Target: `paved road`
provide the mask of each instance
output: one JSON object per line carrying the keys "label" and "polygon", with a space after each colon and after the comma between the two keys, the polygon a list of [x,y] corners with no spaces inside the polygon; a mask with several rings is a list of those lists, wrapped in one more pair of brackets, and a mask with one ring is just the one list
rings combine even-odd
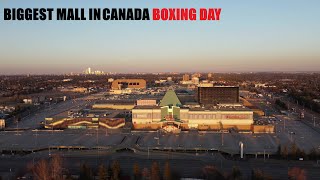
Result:
{"label": "paved road", "polygon": [[[296,143],[299,148],[305,150],[305,152],[309,152],[313,148],[320,149],[320,133],[304,123],[295,115],[290,112],[288,116],[286,115],[281,115],[271,104],[267,104],[267,100],[263,98],[255,99],[249,101],[251,102],[265,111],[270,113],[268,114],[276,116],[276,120],[277,121],[273,122],[275,126],[276,132],[273,136],[275,138],[276,144],[288,145],[292,143],[292,142]],[[263,134],[262,137],[266,137]],[[308,116],[305,117],[308,119]]]}
{"label": "paved road", "polygon": [[54,104],[53,104],[42,110],[40,110],[36,113],[23,118],[18,124],[13,123],[9,125],[9,128],[26,128],[35,129],[40,127],[40,123],[47,117],[49,117],[55,115],[73,108],[83,108],[89,105],[92,105],[95,99],[100,99],[102,95],[103,96],[104,92],[99,92],[101,93],[92,94],[87,96],[74,99]]}

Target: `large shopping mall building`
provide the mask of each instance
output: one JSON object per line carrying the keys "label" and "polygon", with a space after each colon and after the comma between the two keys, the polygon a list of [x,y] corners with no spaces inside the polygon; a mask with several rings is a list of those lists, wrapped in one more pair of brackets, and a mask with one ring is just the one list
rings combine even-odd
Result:
{"label": "large shopping mall building", "polygon": [[[158,105],[149,105],[135,106],[132,110],[132,120],[134,129],[163,129],[170,132],[175,131],[194,129],[203,130],[228,130],[233,129],[239,131],[252,131],[253,127],[253,111],[240,104],[238,98],[234,98],[234,102],[227,97],[229,95],[223,94],[229,100],[228,104],[224,103],[214,104],[204,104],[204,100],[201,104],[190,106],[183,105],[173,90],[168,90],[163,98]],[[234,93],[235,87],[225,87],[230,89],[226,89],[226,93],[230,92],[231,97],[240,93]],[[222,88],[217,86],[218,90],[210,90],[206,89],[206,93],[221,93]],[[204,93],[201,88],[199,93],[205,94]],[[201,98],[201,94],[197,96]],[[214,98],[214,94],[210,95]]]}

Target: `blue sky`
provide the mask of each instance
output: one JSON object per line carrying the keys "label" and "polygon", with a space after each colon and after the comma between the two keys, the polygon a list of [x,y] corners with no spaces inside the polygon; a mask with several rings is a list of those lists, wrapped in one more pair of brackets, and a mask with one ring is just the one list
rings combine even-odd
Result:
{"label": "blue sky", "polygon": [[[245,0],[239,1],[219,0],[101,0],[80,1],[76,0],[48,0],[44,1],[32,0],[25,1],[19,0],[11,0],[9,1],[0,1],[0,74],[33,73],[55,73],[80,72],[87,67],[114,72],[143,72],[184,71],[223,72],[256,71],[320,71],[320,34],[319,12],[320,0],[310,0],[306,1],[298,0]],[[16,21],[3,21],[3,8],[24,8],[28,7],[33,8],[37,7],[52,8],[64,7],[79,8],[127,8],[160,8],[164,7],[187,8],[213,8],[218,7],[222,8],[221,20],[217,22],[203,21],[172,21],[168,22],[148,21],[48,21],[43,22],[39,21],[22,22]]]}

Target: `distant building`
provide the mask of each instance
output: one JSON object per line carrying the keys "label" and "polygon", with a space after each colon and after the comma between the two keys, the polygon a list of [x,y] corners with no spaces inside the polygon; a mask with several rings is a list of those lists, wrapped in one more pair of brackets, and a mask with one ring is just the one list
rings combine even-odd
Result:
{"label": "distant building", "polygon": [[104,75],[105,74],[104,71],[96,70],[92,70],[90,67],[86,69],[83,73],[86,75]]}
{"label": "distant building", "polygon": [[0,119],[0,129],[4,129],[5,127],[5,120],[4,119]]}
{"label": "distant building", "polygon": [[192,83],[195,84],[199,84],[199,78],[197,77],[193,77],[192,79]]}
{"label": "distant building", "polygon": [[68,92],[83,93],[87,93],[88,92],[88,88],[80,87],[68,87],[60,89],[61,92]]}
{"label": "distant building", "polygon": [[62,82],[71,82],[73,80],[71,79],[63,79]]}
{"label": "distant building", "polygon": [[213,87],[213,84],[208,82],[202,82],[197,86],[200,87]]}
{"label": "distant building", "polygon": [[191,76],[194,77],[200,78],[201,76],[201,74],[200,73],[196,73]]}
{"label": "distant building", "polygon": [[109,83],[110,81],[110,83],[114,81],[114,79],[113,78],[109,78],[108,81]]}
{"label": "distant building", "polygon": [[33,103],[32,99],[23,99],[23,102],[26,104],[32,104]]}
{"label": "distant building", "polygon": [[182,80],[183,81],[189,81],[190,79],[190,78],[189,74],[184,74]]}
{"label": "distant building", "polygon": [[217,86],[213,87],[198,87],[198,100],[199,104],[204,105],[226,104],[235,104],[239,103],[239,87],[227,86]]}
{"label": "distant building", "polygon": [[105,74],[104,71],[97,70],[92,73],[95,75],[104,75]]}
{"label": "distant building", "polygon": [[88,74],[86,75],[91,74],[91,68],[90,67],[88,68],[84,71],[84,74]]}
{"label": "distant building", "polygon": [[145,89],[146,87],[146,81],[143,79],[118,79],[112,82],[112,87],[111,85],[112,90],[119,90],[128,88],[131,89]]}

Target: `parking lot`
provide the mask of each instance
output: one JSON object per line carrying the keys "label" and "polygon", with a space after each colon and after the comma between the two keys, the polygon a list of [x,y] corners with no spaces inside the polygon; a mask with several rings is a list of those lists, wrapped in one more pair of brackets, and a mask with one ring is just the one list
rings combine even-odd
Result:
{"label": "parking lot", "polygon": [[59,113],[63,111],[67,108],[82,107],[89,103],[85,98],[80,98],[74,101],[69,101],[59,104],[53,105],[53,108],[45,109],[38,113],[24,119],[19,124],[19,128],[31,128],[22,132],[6,131],[0,132],[0,150],[32,150],[43,149],[51,147],[79,147],[88,149],[100,147],[105,149],[112,148],[122,148],[126,147],[130,148],[153,149],[164,149],[184,151],[192,150],[199,151],[217,150],[233,154],[238,154],[240,150],[239,145],[241,141],[244,145],[244,152],[247,154],[271,154],[277,152],[279,144],[288,146],[294,142],[299,148],[307,152],[314,148],[320,149],[320,138],[319,133],[303,123],[295,120],[294,116],[289,117],[279,113],[268,103],[263,99],[252,99],[253,103],[276,117],[271,121],[275,126],[276,133],[272,134],[263,134],[241,133],[234,132],[228,133],[202,132],[195,131],[183,132],[176,134],[165,133],[161,131],[146,132],[136,131],[130,133],[130,131],[116,130],[96,130],[92,129],[80,130],[74,130],[68,129],[61,131],[54,131],[50,130],[40,131],[35,130],[47,115]]}

